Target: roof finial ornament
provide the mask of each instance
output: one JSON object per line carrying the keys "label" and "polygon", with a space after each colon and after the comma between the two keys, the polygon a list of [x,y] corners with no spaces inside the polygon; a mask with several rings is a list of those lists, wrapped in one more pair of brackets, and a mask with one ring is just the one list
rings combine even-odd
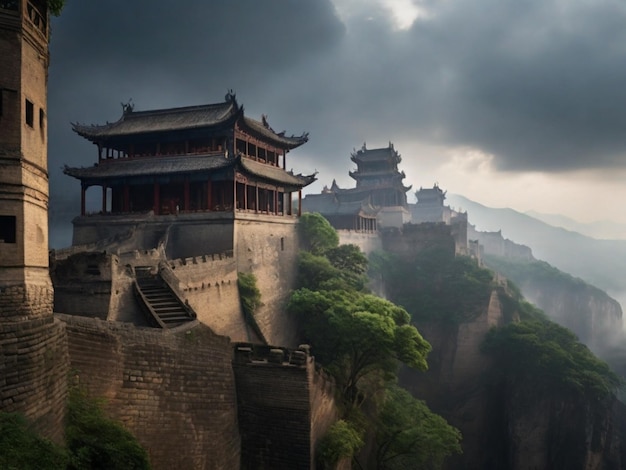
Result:
{"label": "roof finial ornament", "polygon": [[268,122],[267,116],[266,114],[262,114],[262,123],[265,128],[273,132],[275,132],[274,131]]}
{"label": "roof finial ornament", "polygon": [[226,94],[225,97],[225,101],[232,101],[232,102],[236,101],[236,95],[233,89],[229,89]]}
{"label": "roof finial ornament", "polygon": [[128,102],[126,103],[121,103],[121,105],[123,109],[123,113],[124,115],[132,113],[134,109],[134,103],[132,102],[132,98],[129,98]]}
{"label": "roof finial ornament", "polygon": [[366,142],[364,142],[361,150],[363,151],[367,150],[366,147]]}

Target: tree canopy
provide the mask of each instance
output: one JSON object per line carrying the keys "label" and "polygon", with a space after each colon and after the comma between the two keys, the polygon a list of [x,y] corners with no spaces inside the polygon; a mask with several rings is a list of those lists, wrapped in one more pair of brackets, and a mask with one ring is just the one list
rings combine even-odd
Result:
{"label": "tree canopy", "polygon": [[318,255],[323,254],[327,251],[339,245],[339,238],[337,232],[321,214],[317,213],[305,213],[300,217],[298,225],[302,243],[304,249],[314,254]]}
{"label": "tree canopy", "polygon": [[415,399],[409,392],[393,384],[388,388],[382,410],[378,417],[378,425],[376,429],[376,468],[381,470],[390,469],[436,469],[441,467],[446,457],[454,453],[461,453],[460,441],[462,436],[457,429],[450,425],[440,416],[432,412],[423,401]]}
{"label": "tree canopy", "polygon": [[298,316],[301,322],[306,339],[310,342],[318,359],[334,375],[343,391],[344,399],[350,404],[356,404],[358,398],[359,382],[366,376],[374,372],[381,372],[394,376],[398,363],[402,362],[411,367],[421,370],[427,370],[426,356],[430,350],[430,345],[409,322],[410,318],[406,311],[390,302],[372,295],[354,291],[338,290],[321,290],[315,291],[303,288],[293,293],[288,307],[290,312]]}
{"label": "tree canopy", "polygon": [[372,256],[371,270],[374,275],[382,276],[388,296],[391,300],[407,309],[414,320],[430,320],[453,323],[469,320],[482,313],[487,305],[494,286],[492,272],[478,266],[474,260],[463,256],[455,256],[447,250],[435,247],[418,253],[414,258],[404,258],[388,253],[377,253]]}

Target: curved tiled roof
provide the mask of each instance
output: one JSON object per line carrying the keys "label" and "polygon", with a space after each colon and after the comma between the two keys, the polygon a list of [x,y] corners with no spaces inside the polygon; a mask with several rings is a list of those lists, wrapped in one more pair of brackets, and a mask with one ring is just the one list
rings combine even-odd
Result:
{"label": "curved tiled roof", "polygon": [[295,148],[307,142],[308,140],[308,134],[304,133],[300,136],[293,136],[288,137],[284,135],[284,132],[278,133],[274,132],[268,125],[265,125],[261,122],[244,116],[241,122],[244,128],[250,133],[259,135],[263,138],[271,140],[277,144],[291,149]]}
{"label": "curved tiled roof", "polygon": [[226,158],[222,155],[212,155],[210,156],[199,156],[144,158],[122,160],[118,159],[111,162],[105,162],[89,167],[77,168],[65,167],[63,171],[67,175],[83,180],[97,180],[124,177],[132,177],[165,174],[176,174],[219,169],[232,165],[234,161]]}
{"label": "curved tiled roof", "polygon": [[134,111],[132,105],[124,105],[124,112],[118,121],[101,125],[84,125],[73,122],[72,127],[75,132],[93,142],[104,141],[119,137],[152,133],[176,131],[203,128],[209,128],[237,121],[243,129],[263,139],[270,140],[277,146],[290,149],[296,148],[308,141],[308,134],[304,133],[300,136],[285,136],[284,132],[278,133],[274,132],[266,122],[261,122],[244,116],[243,107],[238,105],[234,95],[228,94],[225,102],[185,107],[144,111]]}
{"label": "curved tiled roof", "polygon": [[76,123],[72,125],[74,131],[91,141],[105,140],[114,137],[156,132],[172,131],[215,126],[228,121],[236,116],[240,110],[235,100],[230,100],[222,103],[137,112],[127,107],[120,119],[116,122],[103,125],[81,125]]}
{"label": "curved tiled roof", "polygon": [[74,168],[66,166],[63,170],[65,174],[76,178],[89,184],[117,178],[180,174],[212,171],[230,166],[238,166],[244,171],[264,179],[294,188],[301,188],[315,181],[315,175],[306,176],[300,175],[294,175],[280,168],[241,157],[227,159],[224,155],[195,155],[193,156],[159,157],[128,159],[119,159],[108,161],[86,168]]}
{"label": "curved tiled roof", "polygon": [[252,174],[273,181],[279,181],[287,185],[302,187],[306,186],[316,180],[315,175],[304,176],[302,175],[295,175],[282,169],[282,168],[262,163],[243,157],[239,157],[240,161],[241,167]]}

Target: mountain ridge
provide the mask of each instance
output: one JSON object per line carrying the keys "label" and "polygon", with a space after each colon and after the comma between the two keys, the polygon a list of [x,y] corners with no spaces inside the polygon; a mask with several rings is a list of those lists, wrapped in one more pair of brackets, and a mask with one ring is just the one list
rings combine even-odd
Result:
{"label": "mountain ridge", "polygon": [[491,208],[460,195],[448,195],[447,200],[452,206],[461,207],[468,213],[468,221],[475,226],[477,230],[494,232],[501,231],[503,237],[511,240],[516,243],[529,246],[536,258],[547,262],[561,270],[604,290],[623,305],[626,301],[626,261],[626,240],[600,240],[560,227],[556,227],[510,208]]}

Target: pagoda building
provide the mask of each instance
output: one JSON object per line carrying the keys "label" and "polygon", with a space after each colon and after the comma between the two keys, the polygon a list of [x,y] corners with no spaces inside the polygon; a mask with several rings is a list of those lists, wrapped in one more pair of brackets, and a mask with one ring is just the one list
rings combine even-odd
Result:
{"label": "pagoda building", "polygon": [[349,172],[349,176],[356,180],[356,188],[351,191],[351,197],[357,197],[361,194],[367,194],[372,205],[380,207],[407,207],[407,201],[406,192],[410,190],[411,186],[405,187],[402,182],[405,177],[405,173],[398,170],[398,165],[401,161],[401,156],[394,148],[391,141],[387,147],[367,150],[365,142],[361,149],[351,154],[351,159],[357,166],[357,171]]}
{"label": "pagoda building", "polygon": [[417,204],[413,204],[409,205],[412,216],[412,223],[442,222],[448,224],[450,224],[453,213],[449,206],[444,205],[447,191],[443,191],[436,182],[432,188],[425,188],[421,187],[415,193],[417,200]]}
{"label": "pagoda building", "polygon": [[[259,121],[247,117],[231,90],[221,103],[137,112],[131,103],[124,105],[122,117],[117,122],[87,126],[73,123],[73,131],[97,145],[97,163],[91,167],[75,168],[65,167],[64,173],[81,181],[81,215],[74,220],[73,245],[94,243],[105,238],[113,237],[138,224],[203,224],[218,220],[232,220],[258,215],[273,218],[290,218],[301,214],[301,189],[314,181],[316,177],[297,175],[287,171],[286,154],[308,141],[308,135],[286,136],[284,132],[277,133],[270,127],[265,116]],[[93,186],[101,187],[101,205],[96,212],[88,213],[86,209],[86,191]],[[297,193],[297,207],[291,202]],[[138,250],[154,246],[137,246]],[[219,248],[230,249],[223,244]]]}
{"label": "pagoda building", "polygon": [[357,151],[352,152],[351,159],[357,166],[356,170],[348,173],[356,182],[356,188],[341,189],[334,180],[330,188],[325,187],[321,194],[307,195],[303,202],[304,211],[321,213],[337,229],[361,231],[376,231],[379,225],[390,226],[400,226],[409,220],[406,192],[412,188],[403,185],[404,173],[398,170],[398,165],[401,161],[401,157],[390,141],[388,147],[368,149],[365,144]]}

